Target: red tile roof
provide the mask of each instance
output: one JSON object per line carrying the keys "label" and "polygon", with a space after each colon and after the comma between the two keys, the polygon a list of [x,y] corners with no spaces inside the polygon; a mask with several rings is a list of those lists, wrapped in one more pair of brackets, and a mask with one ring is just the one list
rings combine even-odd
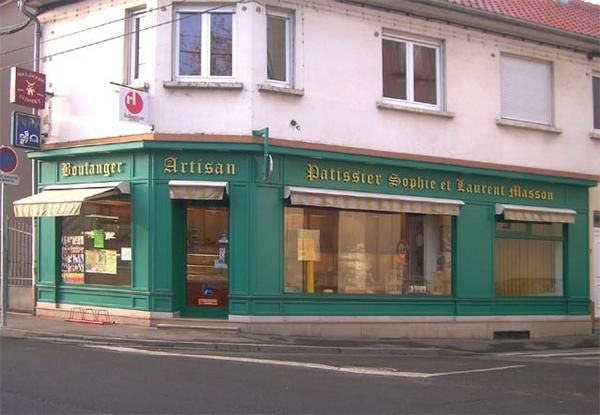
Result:
{"label": "red tile roof", "polygon": [[511,17],[558,29],[594,37],[600,37],[600,6],[579,0],[467,0],[445,0],[452,3],[489,12],[500,14]]}

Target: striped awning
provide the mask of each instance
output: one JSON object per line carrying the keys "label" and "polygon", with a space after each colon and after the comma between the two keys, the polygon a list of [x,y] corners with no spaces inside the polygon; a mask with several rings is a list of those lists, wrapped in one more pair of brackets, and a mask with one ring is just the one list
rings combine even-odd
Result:
{"label": "striped awning", "polygon": [[292,205],[298,205],[328,207],[343,209],[410,213],[427,214],[450,215],[456,216],[460,214],[460,209],[464,202],[457,200],[396,195],[347,191],[343,191],[328,189],[297,187],[287,186],[285,190],[285,198],[289,197]]}
{"label": "striped awning", "polygon": [[48,186],[41,192],[25,198],[13,202],[15,217],[58,216],[74,216],[79,215],[82,203],[87,200],[91,200],[103,198],[124,193],[126,194],[130,193],[130,189],[129,182],[106,182],[102,183],[96,183],[72,185],[60,185]]}
{"label": "striped awning", "polygon": [[503,215],[504,219],[508,220],[532,222],[561,223],[575,223],[576,210],[537,207],[520,205],[500,204],[496,204],[496,215]]}
{"label": "striped awning", "polygon": [[228,182],[200,181],[169,180],[170,196],[171,199],[202,200],[222,200],[227,190]]}

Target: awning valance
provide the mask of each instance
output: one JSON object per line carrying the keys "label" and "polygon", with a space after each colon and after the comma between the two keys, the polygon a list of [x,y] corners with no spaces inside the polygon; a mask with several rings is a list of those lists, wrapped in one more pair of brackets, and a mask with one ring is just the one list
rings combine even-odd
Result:
{"label": "awning valance", "polygon": [[204,181],[196,181],[174,180],[169,181],[170,195],[170,199],[202,200],[222,200],[227,190],[228,186],[228,182]]}
{"label": "awning valance", "polygon": [[91,200],[98,199],[120,194],[126,194],[130,193],[130,189],[129,182],[106,182],[102,183],[95,183],[71,185],[58,185],[48,186],[41,192],[25,198],[13,202],[15,217],[56,216],[72,216],[79,215],[82,203],[87,200]]}
{"label": "awning valance", "polygon": [[504,219],[519,221],[535,222],[558,223],[575,223],[576,210],[566,209],[548,208],[528,206],[504,204],[496,204],[496,215],[503,215]]}
{"label": "awning valance", "polygon": [[384,194],[348,191],[341,191],[337,190],[287,186],[285,190],[285,198],[290,198],[292,205],[299,205],[329,207],[343,209],[411,213],[448,215],[459,215],[460,209],[464,202],[457,200]]}

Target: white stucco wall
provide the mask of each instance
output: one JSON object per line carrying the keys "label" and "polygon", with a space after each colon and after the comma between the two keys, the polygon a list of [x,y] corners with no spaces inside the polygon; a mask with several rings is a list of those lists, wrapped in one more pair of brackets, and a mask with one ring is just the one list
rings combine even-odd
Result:
{"label": "white stucco wall", "polygon": [[[326,0],[315,2],[297,1],[270,1],[266,3],[295,10],[295,88],[304,89],[303,97],[278,95],[258,91],[257,85],[265,82],[266,64],[266,23],[263,3],[241,3],[236,6],[236,47],[235,81],[244,83],[243,90],[165,89],[162,82],[172,80],[172,60],[173,26],[167,23],[175,16],[171,6],[148,13],[156,23],[155,70],[150,78],[151,110],[155,131],[159,133],[249,135],[253,128],[271,127],[271,137],[396,152],[600,175],[600,140],[589,138],[592,127],[591,70],[600,70],[600,59],[588,60],[584,54],[415,18],[339,4]],[[125,41],[120,37],[112,41],[54,57],[42,65],[55,96],[52,100],[50,141],[65,141],[126,135],[151,131],[148,127],[118,121],[118,95],[110,82],[123,82]],[[444,44],[445,94],[446,110],[455,113],[454,119],[380,109],[375,105],[381,98],[381,34],[383,29],[441,40]],[[562,135],[495,125],[500,115],[500,53],[509,53],[542,59],[553,63],[555,126],[563,130]],[[124,8],[141,3],[136,1],[114,3],[95,0],[59,9],[44,16],[44,35],[45,39],[126,16]],[[43,56],[122,34],[126,23],[119,21],[98,29],[44,44]],[[290,127],[290,120],[297,121],[301,129]],[[157,0],[147,2],[149,7],[156,6]]]}

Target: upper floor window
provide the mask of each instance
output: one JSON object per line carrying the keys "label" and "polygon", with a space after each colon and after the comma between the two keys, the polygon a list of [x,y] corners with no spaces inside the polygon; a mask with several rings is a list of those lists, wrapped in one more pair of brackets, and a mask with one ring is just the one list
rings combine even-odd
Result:
{"label": "upper floor window", "polygon": [[600,75],[592,77],[593,97],[593,129],[600,129]]}
{"label": "upper floor window", "polygon": [[536,123],[547,125],[552,125],[553,114],[552,73],[552,63],[502,54],[501,59],[501,118]]}
{"label": "upper floor window", "polygon": [[227,11],[222,8],[216,11],[208,12],[196,9],[179,9],[176,14],[175,74],[177,78],[204,77],[233,77],[234,49],[233,45],[235,33],[234,14],[231,10]]}
{"label": "upper floor window", "polygon": [[430,108],[441,109],[442,86],[441,81],[441,44],[438,42],[418,41],[386,35],[382,42],[383,94],[384,98],[402,101],[406,103]]}
{"label": "upper floor window", "polygon": [[292,82],[292,28],[293,14],[288,12],[269,10],[267,14],[267,79],[274,83],[291,86]]}
{"label": "upper floor window", "polygon": [[150,24],[147,10],[136,9],[129,12],[127,22],[128,39],[127,78],[126,82],[133,83],[137,81],[148,81],[148,76],[147,72],[149,69],[148,60],[151,43],[149,39],[149,30],[147,30]]}

